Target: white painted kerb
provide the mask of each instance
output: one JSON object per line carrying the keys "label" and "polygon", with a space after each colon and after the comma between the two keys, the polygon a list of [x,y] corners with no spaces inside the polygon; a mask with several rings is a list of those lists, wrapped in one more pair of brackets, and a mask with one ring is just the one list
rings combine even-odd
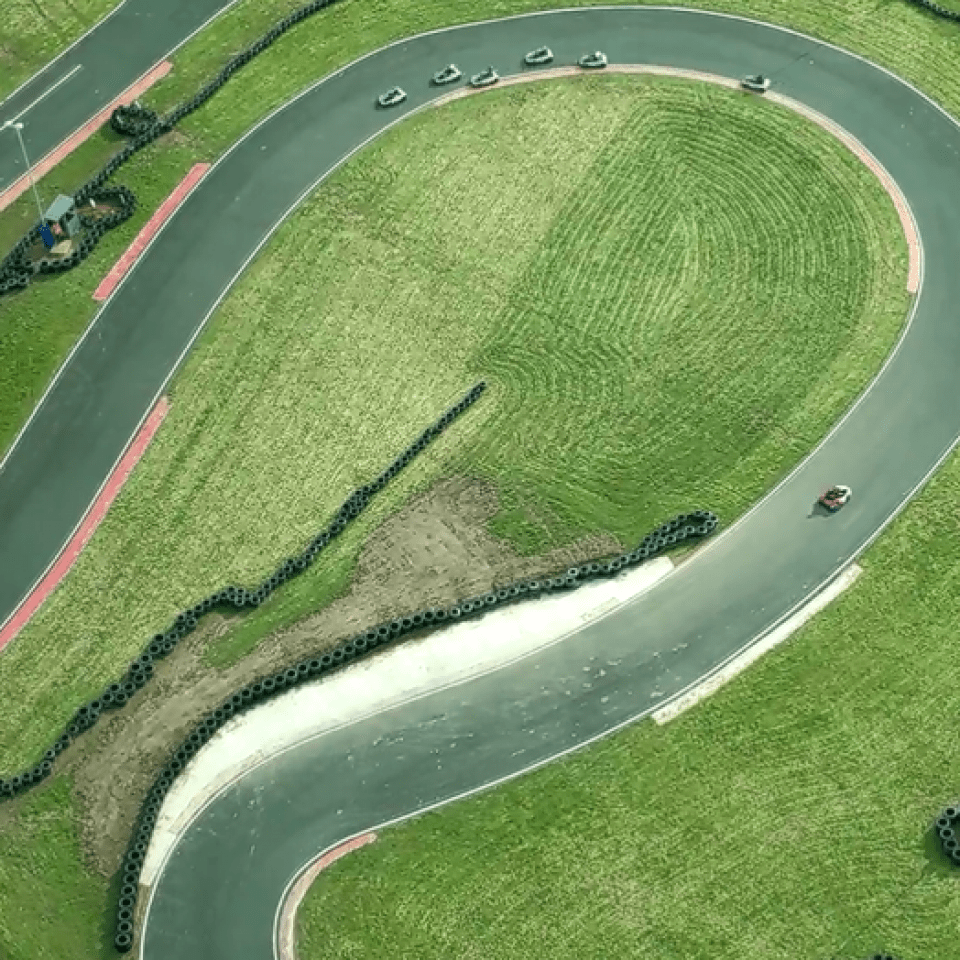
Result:
{"label": "white painted kerb", "polygon": [[673,561],[663,556],[607,580],[584,584],[570,593],[536,599],[492,611],[477,619],[446,627],[418,641],[399,644],[333,674],[283,694],[226,724],[190,762],[165,798],[141,873],[140,884],[152,885],[179,836],[200,809],[223,788],[262,761],[298,743],[428,693],[490,671],[561,640],[585,622],[602,617],[652,587],[673,569]]}
{"label": "white painted kerb", "polygon": [[823,591],[767,635],[735,657],[719,670],[681,696],[672,701],[653,713],[652,717],[656,723],[663,724],[703,700],[770,650],[785,640],[842,593],[855,581],[863,570],[856,564],[852,564]]}

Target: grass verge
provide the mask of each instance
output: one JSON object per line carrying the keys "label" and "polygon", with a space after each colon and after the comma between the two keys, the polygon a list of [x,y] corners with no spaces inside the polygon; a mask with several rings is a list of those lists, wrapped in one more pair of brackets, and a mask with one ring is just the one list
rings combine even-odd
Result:
{"label": "grass verge", "polygon": [[720,960],[790,960],[894,954],[902,960],[955,956],[960,894],[957,872],[947,864],[929,827],[942,808],[957,797],[960,752],[955,729],[960,700],[952,670],[960,589],[956,503],[960,494],[960,458],[956,455],[861,562],[866,571],[852,590],[784,645],[694,710],[660,729],[649,720],[506,786],[382,832],[377,843],[340,861],[318,877],[299,910],[297,955],[301,958],[515,958],[643,957],[647,960],[711,957]]}

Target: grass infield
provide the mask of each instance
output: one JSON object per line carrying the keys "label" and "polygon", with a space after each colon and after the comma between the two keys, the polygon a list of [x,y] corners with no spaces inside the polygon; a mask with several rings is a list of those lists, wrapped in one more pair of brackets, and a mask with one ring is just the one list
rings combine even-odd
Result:
{"label": "grass infield", "polygon": [[[468,384],[484,377],[491,387],[483,402],[373,505],[330,556],[254,613],[215,647],[215,662],[237,659],[267,632],[308,612],[346,583],[361,542],[390,511],[445,473],[469,474],[493,482],[503,504],[490,528],[529,556],[604,529],[628,544],[676,512],[704,503],[728,521],[754,501],[822,436],[876,372],[900,330],[907,309],[905,244],[892,203],[866,168],[826,133],[786,110],[742,93],[679,80],[586,76],[492,92],[421,114],[396,128],[335,175],[282,228],[235,288],[203,335],[172,390],[172,409],[162,430],[72,573],[0,660],[0,693],[9,704],[0,736],[0,768],[29,763],[81,700],[90,698],[171,617],[227,582],[256,582],[310,537],[351,488],[367,481]],[[751,177],[742,177],[743,152],[751,154]]]}
{"label": "grass infield", "polygon": [[932,821],[959,793],[960,744],[955,734],[960,702],[954,671],[960,580],[958,500],[960,496],[960,457],[955,456],[861,561],[866,571],[847,595],[728,686],[664,728],[645,721],[521,779],[380,833],[377,842],[321,872],[298,911],[297,955],[302,960],[485,958],[503,960],[531,957],[747,960],[854,960],[884,952],[905,960],[956,957],[960,884],[931,831]]}

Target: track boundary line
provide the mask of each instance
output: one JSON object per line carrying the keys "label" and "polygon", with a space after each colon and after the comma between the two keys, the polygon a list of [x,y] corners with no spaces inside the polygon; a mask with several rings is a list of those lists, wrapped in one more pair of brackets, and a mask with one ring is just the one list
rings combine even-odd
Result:
{"label": "track boundary line", "polygon": [[99,494],[85,514],[81,523],[43,576],[0,626],[0,653],[13,640],[54,592],[73,567],[127,481],[159,429],[169,410],[169,402],[164,396],[152,409],[145,423],[128,446],[121,460],[108,477]]}
{"label": "track boundary line", "polygon": [[97,133],[108,121],[114,109],[121,105],[127,105],[148,89],[168,75],[173,65],[165,59],[140,77],[90,119],[79,127],[57,146],[38,161],[26,172],[0,193],[0,211],[5,210],[30,188],[31,178],[34,183],[53,169],[71,153]]}
{"label": "track boundary line", "polygon": [[295,930],[294,925],[297,911],[301,901],[320,872],[344,856],[376,840],[378,835],[374,832],[369,832],[349,839],[343,843],[331,845],[312,860],[290,881],[284,891],[281,901],[282,908],[278,916],[276,942],[281,960],[297,960],[294,939]]}
{"label": "track boundary line", "polygon": [[195,163],[187,174],[159,206],[156,211],[138,233],[105,276],[92,294],[94,300],[99,301],[105,300],[137,262],[148,246],[151,239],[158,231],[164,222],[171,217],[199,184],[210,167],[209,163]]}

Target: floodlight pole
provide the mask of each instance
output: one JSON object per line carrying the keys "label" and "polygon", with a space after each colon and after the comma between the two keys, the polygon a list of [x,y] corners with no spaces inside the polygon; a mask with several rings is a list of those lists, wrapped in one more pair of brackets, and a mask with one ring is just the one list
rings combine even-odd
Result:
{"label": "floodlight pole", "polygon": [[27,175],[35,197],[41,225],[43,222],[44,217],[42,207],[36,185],[32,176],[32,168],[25,147],[24,141],[22,136],[23,122],[6,121],[0,128],[1,131],[11,127],[16,131],[27,169]]}

